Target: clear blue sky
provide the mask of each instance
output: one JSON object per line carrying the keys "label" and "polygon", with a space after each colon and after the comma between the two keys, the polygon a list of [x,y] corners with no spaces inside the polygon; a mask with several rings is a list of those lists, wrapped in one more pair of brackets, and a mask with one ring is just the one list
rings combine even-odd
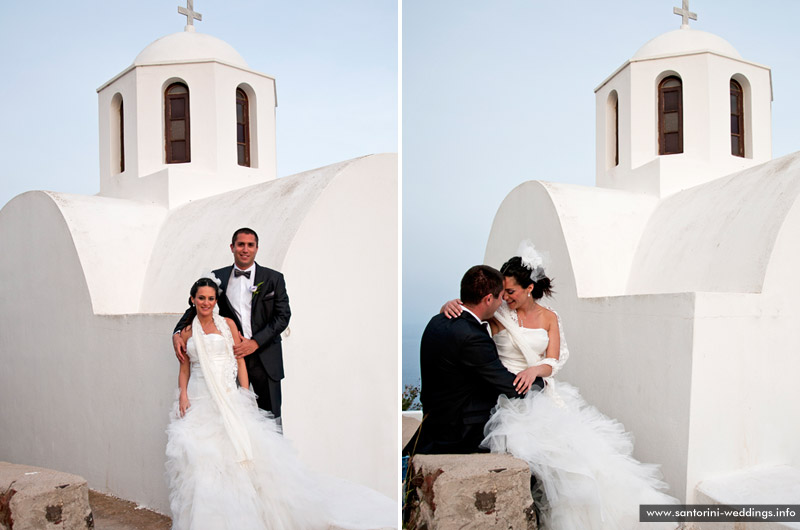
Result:
{"label": "clear blue sky", "polygon": [[[403,7],[403,259],[403,383],[418,381],[418,346],[423,327],[444,301],[457,296],[460,277],[469,266],[482,262],[493,217],[504,197],[517,185],[529,179],[594,185],[595,87],[633,55],[646,41],[680,26],[680,17],[672,14],[672,8],[681,6],[680,0],[619,0],[607,2],[584,0],[549,2],[530,0],[405,0]],[[800,1],[691,0],[690,7],[700,18],[691,27],[719,35],[730,42],[744,58],[773,68],[773,157],[800,150],[800,97],[796,96],[800,82],[800,31]]]}
{"label": "clear blue sky", "polygon": [[[194,9],[204,15],[196,30],[220,38],[233,46],[253,69],[276,77],[278,98],[277,119],[278,175],[284,176],[366,154],[398,151],[397,86],[397,4],[395,0],[313,0],[283,1],[231,0],[221,1],[195,0]],[[0,15],[0,207],[21,192],[38,189],[93,195],[99,191],[98,163],[97,88],[130,65],[137,54],[151,42],[167,34],[182,31],[187,18],[176,13],[180,0],[142,0],[135,2],[111,2],[107,0],[81,0],[66,2],[46,0],[31,2],[2,2]]]}

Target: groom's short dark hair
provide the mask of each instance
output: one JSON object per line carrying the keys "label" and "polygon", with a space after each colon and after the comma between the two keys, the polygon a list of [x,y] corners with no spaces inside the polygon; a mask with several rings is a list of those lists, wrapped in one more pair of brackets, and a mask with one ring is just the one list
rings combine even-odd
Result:
{"label": "groom's short dark hair", "polygon": [[253,235],[255,239],[256,245],[257,247],[259,243],[258,236],[255,231],[247,227],[243,227],[235,231],[232,237],[232,245],[235,245],[238,235],[242,234],[246,234]]}
{"label": "groom's short dark hair", "polygon": [[478,304],[486,295],[491,294],[498,297],[503,287],[503,277],[500,272],[492,267],[485,265],[477,265],[470,268],[462,278],[460,290],[460,297],[463,303],[472,305]]}

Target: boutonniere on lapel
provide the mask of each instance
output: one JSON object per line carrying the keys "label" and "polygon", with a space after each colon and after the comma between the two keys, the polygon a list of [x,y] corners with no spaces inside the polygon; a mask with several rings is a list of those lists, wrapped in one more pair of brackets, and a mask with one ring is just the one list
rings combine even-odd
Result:
{"label": "boutonniere on lapel", "polygon": [[253,298],[260,292],[260,288],[263,284],[264,282],[262,281],[257,284],[250,287],[250,289]]}

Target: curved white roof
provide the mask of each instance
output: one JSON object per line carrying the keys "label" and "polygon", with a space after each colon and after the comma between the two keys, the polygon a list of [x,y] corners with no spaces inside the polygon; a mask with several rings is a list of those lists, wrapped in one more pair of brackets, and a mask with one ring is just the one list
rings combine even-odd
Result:
{"label": "curved white roof", "polygon": [[248,68],[247,63],[237,51],[229,44],[215,37],[205,34],[186,31],[171,34],[158,39],[143,49],[134,60],[134,66],[205,60],[213,59],[237,66]]}
{"label": "curved white roof", "polygon": [[664,56],[679,55],[694,52],[713,52],[736,59],[743,58],[730,43],[718,36],[707,32],[684,28],[662,34],[644,44],[633,56],[631,60],[638,60]]}
{"label": "curved white roof", "polygon": [[715,292],[760,293],[775,242],[784,226],[788,214],[800,197],[800,151],[675,194],[661,201],[645,228],[631,266],[628,294],[641,294],[691,292]]}

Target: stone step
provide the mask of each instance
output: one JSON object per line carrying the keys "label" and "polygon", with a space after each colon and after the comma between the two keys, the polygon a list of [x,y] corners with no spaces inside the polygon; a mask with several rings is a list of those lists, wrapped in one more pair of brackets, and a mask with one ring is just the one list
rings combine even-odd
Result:
{"label": "stone step", "polygon": [[[775,466],[750,469],[707,479],[699,483],[695,490],[696,504],[726,505],[745,504],[775,504],[800,505],[800,469],[787,466]],[[686,527],[690,530],[775,530],[800,529],[800,522],[719,522],[717,523],[693,523]]]}

